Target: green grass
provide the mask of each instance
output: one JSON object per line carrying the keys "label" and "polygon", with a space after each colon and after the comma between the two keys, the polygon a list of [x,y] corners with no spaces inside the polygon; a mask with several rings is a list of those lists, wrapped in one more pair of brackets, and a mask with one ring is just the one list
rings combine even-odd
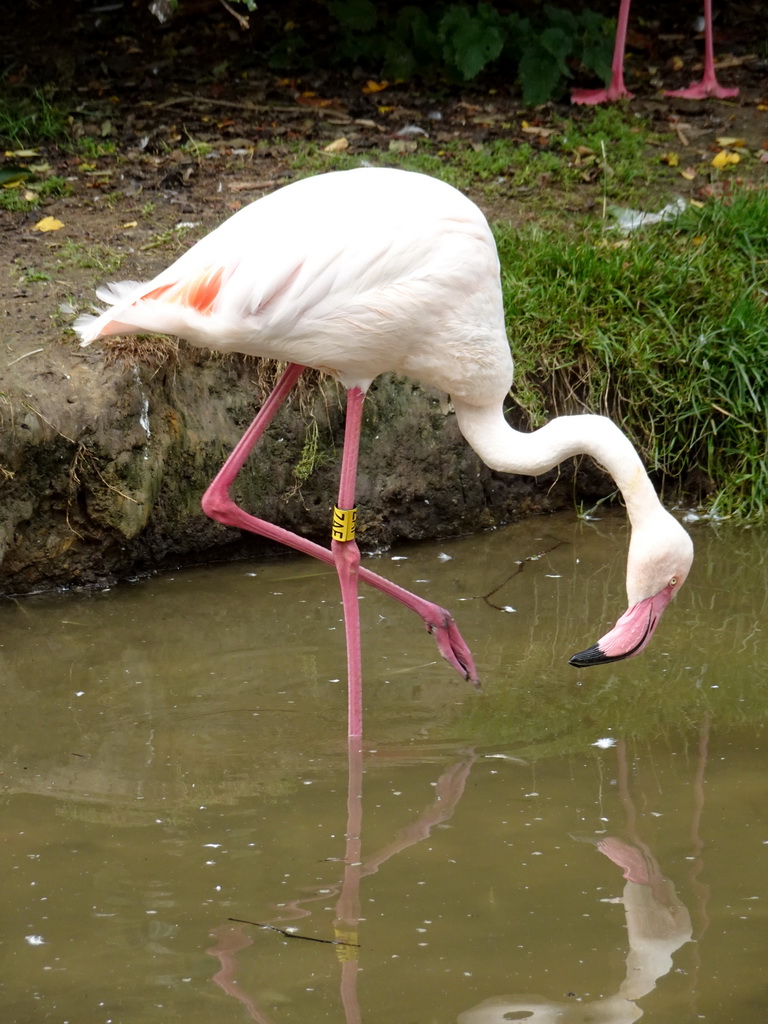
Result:
{"label": "green grass", "polygon": [[66,266],[74,266],[83,269],[95,270],[101,275],[107,275],[116,272],[125,260],[125,254],[117,251],[104,244],[98,243],[82,243],[67,237],[57,250],[57,257],[60,264]]}
{"label": "green grass", "polygon": [[117,151],[117,144],[113,139],[99,138],[85,135],[78,138],[76,143],[75,148],[85,159],[94,160],[103,157],[110,157],[116,155]]}
{"label": "green grass", "polygon": [[[25,181],[20,187],[8,188],[0,188],[0,209],[11,210],[26,210],[40,202],[47,199],[57,199],[71,194],[72,190],[71,185],[63,178],[56,176],[52,176],[38,181]],[[34,198],[27,198],[27,193],[34,193]]]}
{"label": "green grass", "polygon": [[362,158],[377,165],[395,166],[430,174],[464,190],[473,189],[493,198],[494,192],[503,195],[529,190],[536,191],[537,208],[547,203],[550,188],[581,189],[596,182],[606,200],[624,203],[639,201],[649,188],[665,180],[677,184],[674,173],[659,163],[659,149],[650,145],[659,141],[640,118],[623,108],[613,107],[582,113],[579,118],[552,118],[542,146],[536,133],[524,134],[529,141],[519,141],[519,126],[507,125],[495,126],[503,132],[500,137],[473,144],[467,139],[438,142],[430,137],[419,135],[402,140],[416,148],[410,152],[384,148],[337,154],[324,153],[322,143],[295,142],[291,164],[294,170],[302,174],[320,173],[329,169],[345,169],[359,166]]}
{"label": "green grass", "polygon": [[632,436],[655,474],[684,489],[702,480],[712,514],[753,519],[764,517],[768,506],[768,308],[768,195],[764,192],[742,192],[730,204],[712,203],[700,210],[690,209],[677,223],[639,231],[628,239],[593,226],[577,238],[555,231],[498,229],[509,333],[516,360],[516,397],[536,426],[551,414],[590,410],[609,414]]}
{"label": "green grass", "polygon": [[16,95],[9,91],[0,93],[0,141],[5,147],[18,148],[37,145],[44,142],[64,143],[70,139],[71,131],[67,112],[54,105],[42,90],[36,90],[30,94]]}

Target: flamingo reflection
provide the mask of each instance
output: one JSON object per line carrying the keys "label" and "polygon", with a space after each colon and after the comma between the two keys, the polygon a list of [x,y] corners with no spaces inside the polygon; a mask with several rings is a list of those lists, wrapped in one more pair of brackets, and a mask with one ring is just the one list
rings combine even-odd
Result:
{"label": "flamingo reflection", "polygon": [[672,883],[662,875],[657,862],[646,846],[638,847],[617,837],[606,837],[595,844],[598,850],[623,869],[626,882],[622,896],[613,901],[624,906],[630,948],[626,961],[626,976],[615,995],[587,1002],[560,1002],[533,995],[494,997],[459,1015],[457,1024],[500,1024],[518,1017],[534,1024],[585,1024],[590,1021],[599,1024],[631,1024],[644,1015],[636,1002],[654,989],[658,980],[671,970],[673,953],[692,938],[691,920],[687,910],[677,897]]}
{"label": "flamingo reflection", "polygon": [[[617,744],[617,768],[619,793],[626,815],[626,838],[607,836],[596,838],[574,837],[594,844],[599,852],[621,868],[626,883],[621,896],[612,901],[623,906],[629,943],[625,976],[615,994],[587,1002],[573,999],[567,1002],[552,1000],[539,995],[503,995],[490,998],[458,1015],[457,1024],[502,1024],[510,1020],[519,1019],[534,1024],[632,1024],[643,1016],[643,1011],[636,1003],[655,989],[658,981],[672,970],[674,953],[693,938],[690,913],[677,896],[672,882],[664,876],[651,850],[639,837],[637,829],[637,813],[630,789],[626,744],[622,739]],[[705,722],[700,743],[696,793],[700,791],[707,751],[706,736],[709,722]],[[700,807],[697,799],[694,810],[696,834],[700,818]]]}
{"label": "flamingo reflection", "polygon": [[[306,905],[319,900],[327,903],[330,892],[338,896],[335,908],[333,945],[340,964],[340,994],[345,1024],[361,1024],[362,1019],[358,995],[360,899],[361,879],[377,872],[390,858],[428,838],[435,827],[449,820],[461,800],[472,767],[478,756],[472,751],[465,752],[460,759],[441,774],[435,785],[433,799],[417,818],[399,831],[391,842],[367,858],[362,859],[362,837],[363,753],[359,739],[353,737],[348,740],[348,771],[347,816],[343,878],[334,886],[324,886],[322,892],[291,901],[281,910],[280,923],[307,917],[312,913]],[[253,928],[245,923],[231,921],[213,929],[211,933],[217,943],[205,952],[219,960],[221,967],[212,979],[222,990],[243,1004],[252,1019],[259,1024],[276,1023],[240,985],[237,979],[237,954],[254,943]]]}

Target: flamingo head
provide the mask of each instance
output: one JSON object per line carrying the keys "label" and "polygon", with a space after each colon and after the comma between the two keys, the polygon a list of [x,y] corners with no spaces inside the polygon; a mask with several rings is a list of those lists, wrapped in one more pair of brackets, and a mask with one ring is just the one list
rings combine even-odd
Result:
{"label": "flamingo head", "polygon": [[629,607],[618,620],[615,626],[591,647],[573,656],[569,663],[577,667],[586,667],[618,661],[639,654],[649,643],[665,608],[680,589],[688,575],[693,560],[693,547],[690,537],[678,522],[660,507],[658,512],[633,531],[627,563],[627,590]]}

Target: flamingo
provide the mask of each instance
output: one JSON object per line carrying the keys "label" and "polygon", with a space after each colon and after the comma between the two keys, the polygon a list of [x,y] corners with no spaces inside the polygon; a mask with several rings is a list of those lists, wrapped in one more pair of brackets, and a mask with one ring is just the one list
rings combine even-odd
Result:
{"label": "flamingo", "polygon": [[[596,89],[574,89],[571,93],[571,101],[576,104],[593,105],[605,102],[611,102],[621,98],[632,98],[633,94],[625,88],[623,76],[623,62],[631,0],[621,0],[618,17],[611,71],[611,80],[607,87]],[[725,87],[720,85],[716,77],[714,64],[712,0],[704,0],[704,33],[705,45],[704,70],[702,79],[683,89],[670,91],[665,91],[664,95],[692,99],[703,99],[709,97],[722,98],[732,98],[738,95],[738,88]]]}
{"label": "flamingo", "polygon": [[[623,496],[632,527],[626,578],[629,607],[613,628],[594,645],[570,659],[576,667],[605,663],[636,655],[648,644],[664,609],[683,584],[692,562],[692,543],[682,526],[663,508],[631,442],[609,418],[591,415],[561,416],[532,433],[517,432],[506,423],[502,409],[512,383],[513,364],[505,329],[498,256],[492,234],[483,213],[458,190],[430,176],[391,168],[362,168],[327,173],[296,181],[240,210],[148,283],[124,282],[99,289],[96,294],[111,307],[97,316],[83,315],[74,324],[83,345],[113,334],[160,332],[180,336],[197,346],[280,360],[288,364],[272,393],[205,493],[201,504],[209,517],[283,544],[335,566],[340,580],[348,663],[348,734],[362,735],[361,655],[358,584],[361,579],[418,614],[449,664],[470,682],[478,682],[473,658],[449,611],[362,567],[354,532],[355,481],[364,398],[371,381],[386,370],[400,373],[449,393],[463,437],[491,469],[511,473],[541,475],[572,455],[588,453],[608,470]],[[307,366],[332,374],[347,390],[347,408],[339,490],[330,549],[256,517],[237,506],[228,492],[248,455]]]}

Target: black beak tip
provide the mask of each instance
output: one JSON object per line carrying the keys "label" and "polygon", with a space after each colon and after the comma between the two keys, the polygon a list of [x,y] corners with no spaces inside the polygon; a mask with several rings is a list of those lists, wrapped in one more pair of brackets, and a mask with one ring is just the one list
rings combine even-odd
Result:
{"label": "black beak tip", "polygon": [[600,664],[610,660],[601,650],[597,643],[589,648],[572,656],[568,663],[578,668],[585,668]]}

